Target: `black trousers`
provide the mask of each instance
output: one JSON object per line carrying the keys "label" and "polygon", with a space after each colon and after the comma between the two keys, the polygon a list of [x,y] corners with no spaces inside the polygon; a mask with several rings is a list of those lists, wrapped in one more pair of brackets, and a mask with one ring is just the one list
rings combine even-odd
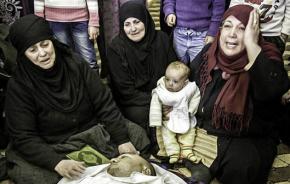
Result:
{"label": "black trousers", "polygon": [[268,175],[275,157],[277,153],[277,146],[276,142],[270,138],[233,138],[229,139],[225,138],[219,138],[218,143],[218,157],[211,166],[210,169],[213,174],[221,183],[226,184],[265,184],[267,181]]}

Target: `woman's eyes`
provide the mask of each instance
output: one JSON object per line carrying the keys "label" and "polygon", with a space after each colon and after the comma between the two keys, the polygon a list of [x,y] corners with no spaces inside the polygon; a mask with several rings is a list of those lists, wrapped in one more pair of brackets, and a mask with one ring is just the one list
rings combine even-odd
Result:
{"label": "woman's eyes", "polygon": [[30,47],[29,52],[35,52],[37,50],[35,48],[31,48]]}
{"label": "woman's eyes", "polygon": [[[142,21],[137,20],[139,21],[135,20],[137,21],[133,21],[133,25],[136,25],[140,23]],[[131,25],[131,23],[124,23],[125,28],[126,27]]]}
{"label": "woman's eyes", "polygon": [[[232,29],[233,27],[233,26],[228,24],[224,24],[223,27],[225,29]],[[237,31],[244,31],[245,29],[245,27],[241,26],[239,27],[235,28],[239,30]]]}
{"label": "woman's eyes", "polygon": [[49,45],[49,43],[47,42],[42,42],[40,45],[43,47],[45,47]]}
{"label": "woman's eyes", "polygon": [[232,26],[228,24],[224,24],[223,27],[226,28],[231,28]]}
{"label": "woman's eyes", "polygon": [[240,30],[245,30],[245,27],[239,27]]}

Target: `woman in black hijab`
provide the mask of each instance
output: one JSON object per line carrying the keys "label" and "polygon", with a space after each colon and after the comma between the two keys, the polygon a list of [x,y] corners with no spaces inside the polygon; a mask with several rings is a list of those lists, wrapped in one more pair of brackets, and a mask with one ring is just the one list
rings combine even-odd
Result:
{"label": "woman in black hijab", "polygon": [[120,34],[114,38],[108,50],[108,63],[111,82],[112,91],[115,99],[125,117],[147,129],[148,125],[149,109],[152,89],[156,87],[157,80],[164,75],[167,65],[171,62],[176,60],[176,56],[168,37],[165,33],[155,30],[155,26],[152,18],[144,5],[140,3],[132,1],[129,1],[121,6],[120,13]]}
{"label": "woman in black hijab", "polygon": [[[7,151],[7,157],[11,167],[8,171],[9,176],[17,183],[57,183],[60,177],[75,178],[82,174],[85,168],[82,162],[67,160],[65,156],[69,151],[76,151],[71,148],[64,150],[65,146],[72,137],[77,137],[78,146],[88,144],[108,157],[114,157],[120,153],[138,153],[133,145],[144,155],[149,142],[143,129],[129,123],[120,113],[113,100],[108,88],[102,84],[97,74],[65,45],[52,38],[52,33],[47,22],[42,18],[32,15],[27,15],[16,21],[10,29],[10,40],[18,52],[17,67],[15,72],[8,84],[6,104],[5,110],[8,123],[8,128],[11,139],[11,146]],[[141,137],[131,137],[133,128],[135,132]],[[98,123],[105,126],[106,131],[101,128]]]}

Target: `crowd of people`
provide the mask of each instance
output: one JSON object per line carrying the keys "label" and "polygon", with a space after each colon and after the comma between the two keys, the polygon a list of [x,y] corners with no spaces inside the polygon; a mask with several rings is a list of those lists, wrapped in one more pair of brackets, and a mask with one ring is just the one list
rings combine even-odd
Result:
{"label": "crowd of people", "polygon": [[[169,34],[155,29],[155,25],[144,0],[128,0],[118,1],[117,32],[109,36],[103,28],[109,29],[104,17],[99,17],[99,3],[103,7],[109,2],[94,0],[58,1],[34,0],[34,14],[23,15],[12,23],[1,36],[1,79],[5,80],[1,94],[1,106],[5,116],[1,117],[1,134],[5,139],[1,139],[1,148],[5,148],[5,156],[0,156],[0,180],[6,179],[15,184],[36,184],[117,183],[141,183],[162,184],[209,183],[214,179],[224,184],[266,184],[273,161],[277,154],[277,145],[282,141],[290,146],[290,82],[282,60],[286,39],[290,33],[289,1],[281,1],[270,4],[247,1],[202,1],[161,0],[164,16],[164,23],[173,28]],[[103,83],[100,76],[93,43],[105,35],[101,60],[107,63],[101,65],[108,83]],[[189,176],[171,171],[181,165],[191,171]],[[100,15],[108,13],[100,10]]]}

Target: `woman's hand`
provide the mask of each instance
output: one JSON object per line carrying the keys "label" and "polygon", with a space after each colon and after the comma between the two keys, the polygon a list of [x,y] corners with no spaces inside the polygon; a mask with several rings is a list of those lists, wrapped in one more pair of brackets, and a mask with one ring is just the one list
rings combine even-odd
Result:
{"label": "woman's hand", "polygon": [[257,46],[259,39],[260,28],[259,19],[259,15],[256,9],[253,9],[250,14],[247,26],[246,26],[244,34],[244,43],[246,47],[249,47],[256,43]]}
{"label": "woman's hand", "polygon": [[75,179],[79,177],[83,174],[85,170],[85,166],[83,162],[79,162],[74,160],[61,160],[56,166],[55,168],[54,168],[57,173],[64,177],[71,179]]}
{"label": "woman's hand", "polygon": [[282,99],[282,104],[285,105],[288,103],[290,103],[290,89],[283,95],[281,101]]}
{"label": "woman's hand", "polygon": [[249,62],[244,68],[247,72],[249,70],[254,63],[261,50],[261,48],[258,44],[260,31],[259,26],[259,15],[256,9],[255,9],[251,11],[249,18],[248,23],[245,29],[244,34],[244,39],[243,37],[245,48],[246,48]]}
{"label": "woman's hand", "polygon": [[169,119],[169,114],[172,110],[172,107],[170,106],[162,105],[162,120],[164,121],[168,121]]}
{"label": "woman's hand", "polygon": [[128,143],[124,143],[118,146],[119,155],[120,154],[128,153],[135,154],[139,154],[139,153],[131,142],[126,142]]}

